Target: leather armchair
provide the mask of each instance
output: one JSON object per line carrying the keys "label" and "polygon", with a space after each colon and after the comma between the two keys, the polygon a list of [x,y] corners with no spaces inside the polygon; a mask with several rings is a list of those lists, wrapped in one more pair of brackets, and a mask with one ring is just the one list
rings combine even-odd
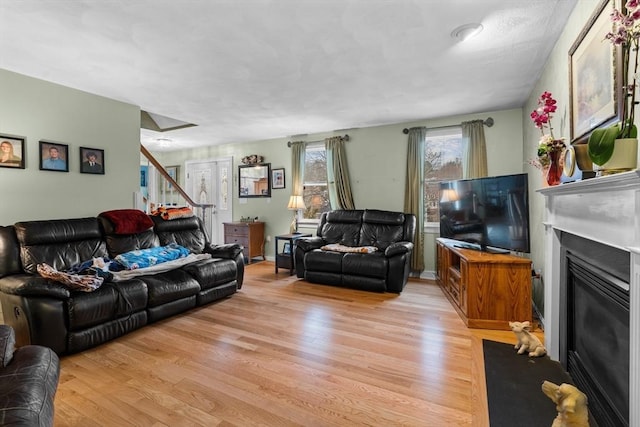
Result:
{"label": "leather armchair", "polygon": [[25,426],[52,426],[54,419],[54,400],[59,378],[59,360],[57,354],[47,347],[32,345],[26,346],[15,349],[15,335],[13,329],[6,325],[0,325],[0,425]]}

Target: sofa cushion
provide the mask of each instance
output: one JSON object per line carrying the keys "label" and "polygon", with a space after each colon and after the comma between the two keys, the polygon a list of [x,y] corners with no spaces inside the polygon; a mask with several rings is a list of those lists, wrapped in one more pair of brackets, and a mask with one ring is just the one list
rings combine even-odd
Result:
{"label": "sofa cushion", "polygon": [[196,279],[199,284],[201,289],[208,289],[235,280],[237,275],[237,265],[235,261],[231,260],[225,260],[218,258],[214,258],[191,263],[181,268],[189,274],[189,275]]}
{"label": "sofa cushion", "polygon": [[138,278],[146,283],[148,291],[148,307],[153,307],[158,306],[187,297],[196,295],[200,290],[200,286],[194,278],[182,269],[178,269],[153,275],[143,276]]}
{"label": "sofa cushion", "polygon": [[37,264],[47,263],[57,270],[62,271],[67,270],[73,266],[96,257],[107,257],[107,252],[97,218],[80,218],[76,219],[18,222],[14,225],[18,242],[21,247],[21,259],[24,271],[33,274],[37,274]]}
{"label": "sofa cushion", "polygon": [[360,229],[362,221],[362,210],[340,210],[326,213],[325,222],[321,226],[319,233],[326,243],[338,243],[347,246],[362,246],[358,244],[360,237]]}
{"label": "sofa cushion", "polygon": [[307,253],[304,258],[304,266],[307,271],[320,271],[332,273],[342,273],[342,261],[345,254],[341,253],[324,251],[318,249]]}
{"label": "sofa cushion", "polygon": [[366,210],[363,215],[363,221],[359,244],[361,246],[375,246],[383,250],[387,248],[392,243],[405,240],[404,234],[405,228],[405,215],[402,213],[389,212],[376,210]]}
{"label": "sofa cushion", "polygon": [[69,326],[69,330],[76,331],[134,313],[145,309],[148,300],[146,284],[137,278],[117,283],[106,282],[97,290],[91,293],[79,292],[73,292],[67,303]]}
{"label": "sofa cushion", "polygon": [[159,245],[167,245],[173,243],[186,247],[193,253],[199,254],[203,252],[207,240],[201,226],[201,222],[198,217],[193,216],[188,218],[184,218],[169,220],[165,220],[159,216],[153,216],[152,219],[155,225],[154,229],[159,239]]}
{"label": "sofa cushion", "polygon": [[127,235],[107,234],[106,237],[106,246],[110,257],[113,258],[120,254],[136,250],[146,249],[159,246],[158,236],[157,236],[152,229],[136,234]]}
{"label": "sofa cushion", "polygon": [[344,255],[342,262],[342,272],[346,275],[354,275],[368,277],[386,278],[388,270],[388,261],[384,254],[377,252],[378,253],[367,254],[349,253]]}

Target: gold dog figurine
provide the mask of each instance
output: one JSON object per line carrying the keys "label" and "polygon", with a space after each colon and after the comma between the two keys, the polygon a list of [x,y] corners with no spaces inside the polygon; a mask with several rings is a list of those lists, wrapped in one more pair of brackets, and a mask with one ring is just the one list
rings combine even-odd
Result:
{"label": "gold dog figurine", "polygon": [[528,351],[529,357],[540,357],[546,355],[546,349],[535,335],[531,334],[530,331],[531,326],[529,321],[521,322],[513,322],[509,321],[509,326],[518,339],[518,343],[513,347],[518,350],[518,354],[523,354]]}
{"label": "gold dog figurine", "polygon": [[565,383],[558,385],[548,381],[544,381],[542,385],[542,391],[555,403],[558,414],[551,427],[589,427],[588,417],[587,398],[579,389],[572,385]]}

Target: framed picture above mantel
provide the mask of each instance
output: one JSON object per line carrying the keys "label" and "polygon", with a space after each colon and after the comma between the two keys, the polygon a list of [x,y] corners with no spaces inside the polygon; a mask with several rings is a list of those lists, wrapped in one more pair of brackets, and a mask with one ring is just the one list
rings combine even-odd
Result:
{"label": "framed picture above mantel", "polygon": [[569,52],[570,125],[570,139],[572,144],[579,143],[586,143],[591,132],[595,129],[613,124],[620,119],[623,98],[622,89],[622,69],[615,64],[621,64],[621,51],[605,40],[606,34],[611,31],[611,24],[610,15],[616,3],[622,0],[603,0],[599,4],[572,46]]}

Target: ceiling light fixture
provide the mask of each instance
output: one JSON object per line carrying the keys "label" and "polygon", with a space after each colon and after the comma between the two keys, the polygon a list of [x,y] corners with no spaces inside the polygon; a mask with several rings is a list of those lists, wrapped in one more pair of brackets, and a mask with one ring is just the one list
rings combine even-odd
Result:
{"label": "ceiling light fixture", "polygon": [[451,33],[451,37],[455,39],[467,40],[478,35],[483,29],[483,25],[476,23],[470,23],[468,24],[462,25],[454,29]]}
{"label": "ceiling light fixture", "polygon": [[171,145],[172,141],[171,139],[167,138],[157,138],[156,141],[160,146],[162,148],[167,148]]}

